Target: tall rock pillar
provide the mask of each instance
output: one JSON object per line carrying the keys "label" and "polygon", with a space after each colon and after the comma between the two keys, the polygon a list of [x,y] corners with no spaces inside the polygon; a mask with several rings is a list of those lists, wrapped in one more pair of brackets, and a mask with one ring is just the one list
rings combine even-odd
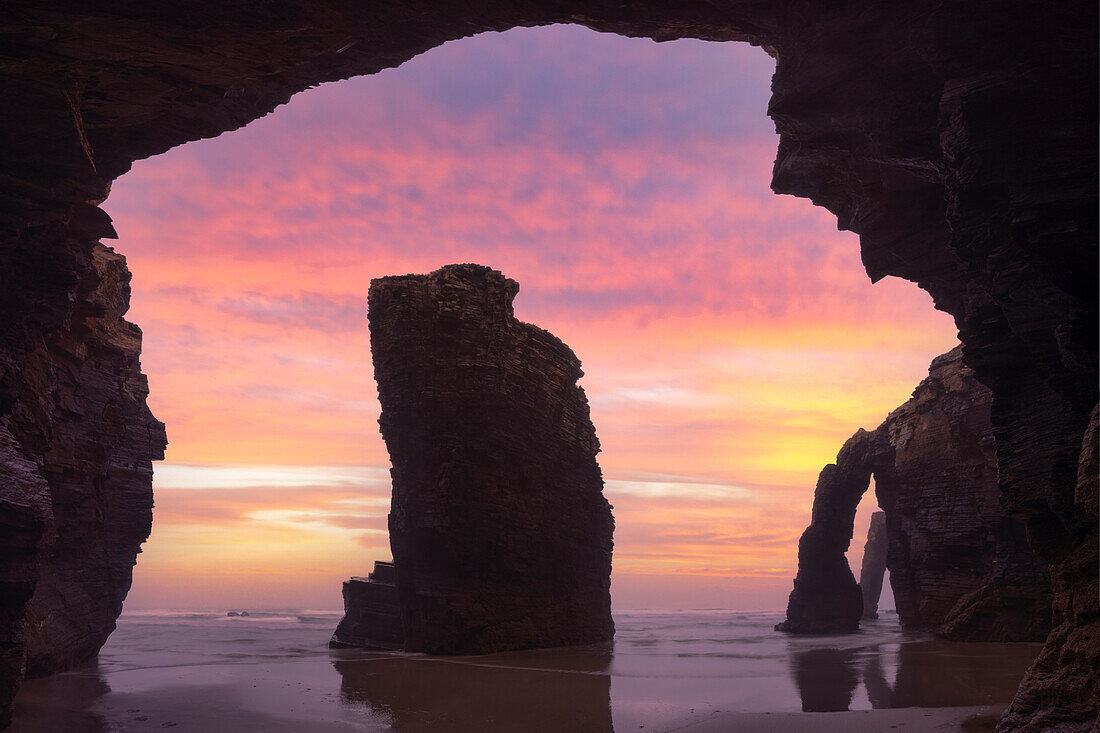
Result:
{"label": "tall rock pillar", "polygon": [[603,641],[611,638],[610,585],[613,521],[596,457],[599,447],[583,390],[576,384],[582,373],[579,360],[565,344],[548,332],[515,319],[511,304],[520,286],[493,269],[477,265],[451,265],[429,274],[382,278],[372,282],[368,301],[372,351],[382,410],[380,425],[392,462],[393,492],[389,525],[397,599],[406,650],[445,654],[468,654]]}
{"label": "tall rock pillar", "polygon": [[872,514],[863,556],[859,583],[863,598],[863,619],[878,619],[878,608],[884,577],[887,567],[888,537],[887,537],[885,512],[877,511]]}

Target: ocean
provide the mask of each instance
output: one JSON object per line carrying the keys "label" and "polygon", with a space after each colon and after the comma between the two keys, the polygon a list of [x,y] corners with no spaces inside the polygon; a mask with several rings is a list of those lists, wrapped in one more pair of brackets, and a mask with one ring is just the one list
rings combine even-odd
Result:
{"label": "ocean", "polygon": [[887,708],[929,708],[1003,704],[1010,701],[1021,676],[1042,645],[959,643],[901,630],[891,612],[856,633],[824,637],[792,637],[772,630],[783,617],[780,612],[692,611],[627,611],[615,613],[617,632],[613,644],[453,658],[329,649],[326,644],[341,614],[327,611],[250,609],[248,617],[228,617],[225,611],[141,611],[124,613],[95,665],[48,678],[28,681],[17,701],[12,733],[86,733],[106,731],[494,731],[583,731],[670,730],[723,713],[825,712]]}

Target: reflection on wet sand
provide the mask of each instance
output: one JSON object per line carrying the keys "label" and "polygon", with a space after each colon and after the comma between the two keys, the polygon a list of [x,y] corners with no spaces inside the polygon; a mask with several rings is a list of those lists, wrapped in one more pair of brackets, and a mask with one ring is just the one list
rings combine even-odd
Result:
{"label": "reflection on wet sand", "polygon": [[15,702],[13,733],[23,724],[27,731],[64,731],[68,733],[97,733],[108,730],[107,722],[95,708],[95,703],[112,691],[95,661],[69,673],[25,681]]}
{"label": "reflection on wet sand", "polygon": [[612,659],[610,647],[600,646],[516,652],[477,657],[449,658],[414,656],[388,656],[365,659],[339,659],[332,662],[342,678],[341,697],[347,704],[368,706],[373,715],[383,717],[395,731],[439,730],[462,731],[508,730],[513,731],[573,731],[588,733],[610,733],[613,729],[610,701],[610,677],[607,671]]}
{"label": "reflection on wet sand", "polygon": [[835,712],[848,710],[860,679],[855,650],[847,650],[823,648],[798,652],[792,655],[792,674],[800,693],[803,712]]}
{"label": "reflection on wet sand", "polygon": [[[817,648],[791,652],[791,673],[801,696],[803,712],[831,712],[848,710],[861,679],[872,708],[941,707],[987,705],[1007,702],[1011,700],[1024,673],[1037,654],[1041,644],[989,644],[924,638],[900,643],[841,649]],[[888,672],[895,669],[893,685],[888,680]]]}

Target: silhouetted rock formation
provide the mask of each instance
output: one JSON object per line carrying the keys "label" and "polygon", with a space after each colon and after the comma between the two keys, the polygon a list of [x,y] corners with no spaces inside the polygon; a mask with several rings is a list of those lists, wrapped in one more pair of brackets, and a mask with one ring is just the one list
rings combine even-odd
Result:
{"label": "silhouetted rock formation", "polygon": [[[613,637],[609,590],[614,523],[595,456],[599,448],[584,392],[577,385],[581,365],[570,349],[550,333],[515,319],[511,305],[519,286],[497,271],[477,265],[451,265],[429,274],[381,278],[372,282],[368,306],[373,360],[382,410],[380,425],[392,462],[393,491],[389,525],[405,650],[465,654],[604,641]],[[346,619],[341,628],[357,629],[370,583],[345,585]],[[375,638],[374,630],[357,630],[361,638]],[[337,633],[339,642],[354,638]]]}
{"label": "silhouetted rock formation", "polygon": [[[88,267],[72,285],[73,304],[65,322],[32,349],[7,362],[6,398],[16,401],[14,409],[1,419],[23,448],[41,461],[34,470],[46,482],[52,513],[46,529],[56,538],[39,553],[37,578],[27,578],[34,591],[25,612],[26,663],[28,676],[49,674],[94,657],[112,630],[130,586],[133,565],[152,524],[151,460],[163,458],[164,426],[153,418],[144,402],[149,389],[138,362],[142,332],[122,318],[129,305],[129,275],[123,258],[99,243],[69,242],[74,248],[85,247]],[[112,233],[108,220],[92,218],[85,227],[100,226],[90,234],[101,236]]]}
{"label": "silhouetted rock formation", "polygon": [[374,649],[401,650],[405,645],[405,637],[397,591],[395,569],[392,563],[376,561],[373,570],[367,578],[353,577],[343,584],[344,616],[338,625],[330,642],[331,647],[354,647]]}
{"label": "silhouetted rock formation", "polygon": [[[932,361],[929,376],[916,389],[911,400],[896,410],[872,434],[860,430],[843,446],[835,466],[826,466],[817,485],[811,523],[799,543],[799,569],[788,607],[788,619],[776,628],[795,633],[831,633],[855,630],[865,607],[844,555],[852,537],[855,510],[873,475],[879,504],[883,509],[888,548],[886,558],[899,617],[904,628],[929,630],[952,639],[998,641],[1042,640],[1050,629],[1050,586],[1045,567],[1027,546],[1023,526],[1005,515],[998,502],[996,453],[989,420],[991,393],[973,378],[958,348]],[[879,568],[873,601],[876,607],[883,573]]]}
{"label": "silhouetted rock formation", "polygon": [[[9,689],[22,677],[16,660],[25,657],[27,675],[49,674],[94,657],[112,630],[129,587],[135,558],[151,527],[151,460],[163,458],[164,428],[146,408],[147,383],[139,368],[141,331],[123,319],[129,300],[129,275],[123,258],[94,240],[114,233],[107,218],[96,207],[84,205],[65,226],[54,227],[52,265],[69,262],[72,269],[51,271],[45,263],[29,274],[23,264],[36,248],[15,246],[0,249],[0,298],[20,317],[4,319],[0,335],[7,349],[0,356],[0,431],[3,435],[5,523],[15,531],[5,532],[4,591],[3,669],[0,690]],[[25,493],[22,502],[8,493]]]}
{"label": "silhouetted rock formation", "polygon": [[829,464],[821,471],[815,491],[811,523],[800,538],[798,549],[798,571],[788,603],[786,620],[776,626],[777,630],[800,634],[842,633],[856,630],[863,611],[863,596],[844,555],[852,538],[855,513],[861,498],[868,487],[875,460],[880,451],[875,434],[860,430],[845,443],[838,455],[836,464]]}
{"label": "silhouetted rock formation", "polygon": [[877,511],[872,514],[862,560],[859,584],[863,599],[863,608],[862,619],[878,619],[878,608],[887,562],[888,541],[885,522],[885,512]]}
{"label": "silhouetted rock formation", "polygon": [[[433,1],[203,4],[201,9],[169,2],[83,4],[8,0],[3,24],[6,53],[0,61],[0,160],[5,161],[0,186],[0,415],[26,455],[42,466],[54,408],[26,413],[35,426],[28,434],[9,425],[12,413],[36,401],[14,363],[63,331],[80,302],[69,297],[77,282],[95,276],[88,255],[88,202],[100,202],[132,161],[246,124],[311,85],[389,68],[450,39],[514,26],[575,22],[603,31],[667,40],[684,37],[762,45],[778,60],[769,110],[780,136],[772,188],[811,199],[837,214],[839,227],[860,233],[863,262],[873,280],[891,274],[919,283],[958,324],[967,363],[995,395],[991,422],[999,450],[1000,484],[1008,514],[1026,523],[1031,545],[1053,568],[1057,625],[1042,663],[1033,667],[1005,724],[1038,730],[1055,720],[1082,731],[1093,727],[1100,702],[1100,616],[1096,595],[1098,518],[1092,496],[1074,491],[1083,436],[1098,398],[1097,317],[1097,3],[995,2],[826,3],[748,2],[726,3],[609,2],[602,0],[457,4]],[[57,396],[63,401],[82,399],[70,383]]]}

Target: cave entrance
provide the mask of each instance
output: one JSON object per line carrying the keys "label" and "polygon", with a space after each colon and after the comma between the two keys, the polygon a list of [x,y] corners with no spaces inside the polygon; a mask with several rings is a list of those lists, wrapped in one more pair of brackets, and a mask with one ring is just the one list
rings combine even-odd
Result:
{"label": "cave entrance", "polygon": [[665,44],[598,33],[573,25],[486,34],[442,45],[396,68],[303,92],[274,114],[213,140],[191,143],[135,165],[103,206],[113,217],[134,276],[131,316],[146,331],[144,366],[152,384],[151,407],[170,430],[168,460],[157,468],[154,532],[138,565],[128,607],[337,607],[341,580],[387,554],[388,461],[377,431],[365,313],[365,292],[371,277],[433,270],[451,262],[476,261],[520,281],[517,316],[557,334],[579,354],[603,452],[601,462],[618,520],[614,584],[616,607],[782,607],[794,573],[796,540],[808,517],[815,475],[856,427],[876,425],[925,375],[930,358],[954,344],[954,326],[914,284],[889,278],[870,289],[854,234],[837,232],[833,215],[803,199],[776,196],[767,188],[778,140],[766,112],[774,60],[750,45],[683,40]]}

